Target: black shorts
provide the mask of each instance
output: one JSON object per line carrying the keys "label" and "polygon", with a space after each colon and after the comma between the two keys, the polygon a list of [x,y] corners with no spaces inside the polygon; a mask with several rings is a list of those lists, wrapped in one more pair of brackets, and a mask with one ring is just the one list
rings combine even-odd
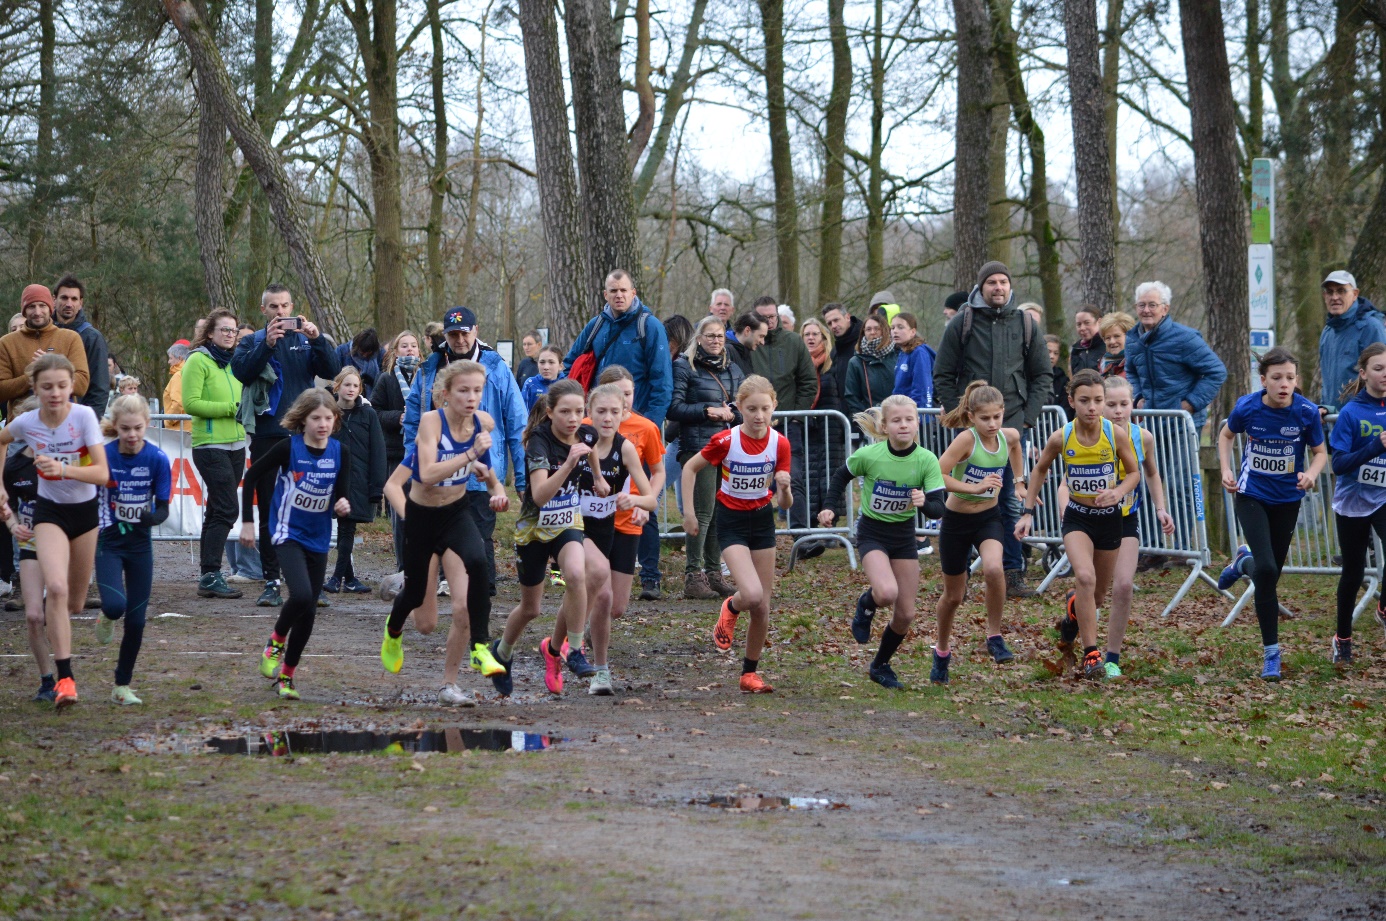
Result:
{"label": "black shorts", "polygon": [[775,516],[771,502],[751,511],[732,509],[718,502],[714,510],[719,548],[724,551],[731,546],[744,546],[752,551],[774,549],[776,545]]}
{"label": "black shorts", "polygon": [[976,547],[979,551],[984,541],[993,540],[1003,544],[1006,531],[999,504],[984,511],[975,513],[964,513],[945,508],[941,521],[938,553],[941,570],[946,577],[967,574],[971,550]]}
{"label": "black shorts", "polygon": [[858,555],[862,557],[872,551],[882,551],[890,560],[918,560],[918,547],[914,517],[897,523],[882,521],[863,514],[857,521],[857,533],[856,542]]}
{"label": "black shorts", "polygon": [[36,500],[33,522],[35,527],[43,523],[54,524],[60,527],[69,540],[75,539],[92,530],[96,529],[99,522],[98,499],[94,497],[88,501],[77,503],[58,503],[40,496]]}
{"label": "black shorts", "polygon": [[582,543],[584,539],[584,531],[569,528],[563,531],[550,541],[531,541],[525,544],[516,544],[517,560],[516,564],[518,577],[521,585],[525,587],[531,587],[542,584],[547,575],[550,560],[556,561],[562,548],[569,543]]}
{"label": "black shorts", "polygon": [[605,558],[611,559],[613,542],[616,535],[614,515],[603,518],[595,518],[588,516],[584,516],[583,520],[585,539],[592,541]]}
{"label": "black shorts", "polygon": [[1140,539],[1140,530],[1139,515],[1134,511],[1122,518],[1122,539],[1131,538]]}
{"label": "black shorts", "polygon": [[37,561],[37,556],[36,551],[28,549],[20,549],[18,555],[18,560],[21,562],[28,560]]}
{"label": "black shorts", "polygon": [[612,542],[609,560],[612,571],[631,576],[635,575],[639,544],[642,534],[628,534],[616,530]]}
{"label": "black shorts", "polygon": [[1063,536],[1075,532],[1086,534],[1091,540],[1096,551],[1114,551],[1120,548],[1123,535],[1123,518],[1118,505],[1102,509],[1096,509],[1081,505],[1070,501],[1063,513],[1062,528]]}
{"label": "black shorts", "polygon": [[482,539],[464,496],[444,506],[421,505],[410,498],[406,500],[405,535],[406,552],[440,556],[451,549],[461,560],[467,560],[467,551],[473,549],[472,544]]}

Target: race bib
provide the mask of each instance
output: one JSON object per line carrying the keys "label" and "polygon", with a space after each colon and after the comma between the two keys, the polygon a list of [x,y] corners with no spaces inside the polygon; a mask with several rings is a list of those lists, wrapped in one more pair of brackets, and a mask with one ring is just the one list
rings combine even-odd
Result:
{"label": "race bib", "polygon": [[570,490],[558,494],[539,511],[537,527],[542,529],[559,530],[574,526],[580,513],[580,500],[577,492]]}
{"label": "race bib", "polygon": [[291,508],[308,513],[322,513],[327,511],[331,502],[331,494],[315,495],[299,490],[295,490],[290,502]]}
{"label": "race bib", "polygon": [[725,482],[725,491],[734,497],[748,499],[763,499],[769,489],[769,485],[773,471],[773,464],[767,461],[763,463],[733,463],[727,468],[728,475]]}
{"label": "race bib", "polygon": [[1071,496],[1095,498],[1098,493],[1112,487],[1116,467],[1109,462],[1099,464],[1073,464],[1068,467],[1066,478]]}
{"label": "race bib", "polygon": [[901,486],[889,481],[876,480],[867,501],[867,510],[876,516],[888,516],[905,514],[912,509],[911,488],[907,486]]}
{"label": "race bib", "polygon": [[605,497],[599,497],[591,493],[583,492],[580,505],[581,512],[584,517],[599,518],[605,518],[611,516],[616,510],[617,494],[612,494]]}
{"label": "race bib", "polygon": [[1386,456],[1380,456],[1359,467],[1357,478],[1360,484],[1386,488]]}
{"label": "race bib", "polygon": [[[983,467],[969,463],[962,479],[967,484],[979,484],[987,476],[993,474],[1001,474],[1004,468],[991,468]],[[977,498],[989,499],[995,498],[998,492],[996,488],[989,488],[981,493],[975,494]]]}
{"label": "race bib", "polygon": [[[37,452],[69,467],[75,467],[80,466],[80,454],[74,453]],[[63,477],[50,477],[43,475],[40,470],[39,475],[42,479],[55,480],[63,479]]]}
{"label": "race bib", "polygon": [[133,523],[138,523],[142,512],[148,509],[147,503],[134,503],[117,501],[113,504],[116,522]]}
{"label": "race bib", "polygon": [[1249,441],[1248,446],[1248,458],[1250,471],[1268,475],[1291,475],[1295,473],[1295,448],[1293,443]]}

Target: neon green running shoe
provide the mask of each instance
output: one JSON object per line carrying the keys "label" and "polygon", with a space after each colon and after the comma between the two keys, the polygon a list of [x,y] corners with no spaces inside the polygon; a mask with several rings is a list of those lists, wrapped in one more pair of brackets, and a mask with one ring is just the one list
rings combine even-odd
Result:
{"label": "neon green running shoe", "polygon": [[479,671],[485,678],[506,673],[507,669],[494,657],[486,644],[477,643],[473,645],[470,657],[470,664],[473,669]]}
{"label": "neon green running shoe", "polygon": [[105,645],[112,643],[114,621],[107,617],[102,613],[98,613],[96,617],[95,632],[98,643]]}
{"label": "neon green running shoe", "polygon": [[1107,661],[1104,665],[1105,674],[1108,679],[1117,679],[1123,676],[1120,668],[1116,662]]}
{"label": "neon green running shoe", "polygon": [[293,677],[281,675],[277,678],[276,687],[277,694],[280,699],[293,700],[300,700],[301,696],[295,687]]}
{"label": "neon green running shoe", "polygon": [[276,678],[284,654],[285,644],[278,643],[271,637],[263,651],[260,663],[260,674],[267,679],[272,680]]}
{"label": "neon green running shoe", "polygon": [[387,627],[384,632],[380,653],[383,668],[390,673],[396,674],[401,671],[404,658],[402,644],[402,637],[391,637]]}
{"label": "neon green running shoe", "polygon": [[125,706],[137,706],[142,704],[142,700],[136,696],[128,685],[123,686],[117,686],[113,689],[111,697],[112,702]]}
{"label": "neon green running shoe", "polygon": [[551,567],[549,571],[549,581],[551,586],[561,588],[566,588],[566,582],[562,576],[560,570]]}

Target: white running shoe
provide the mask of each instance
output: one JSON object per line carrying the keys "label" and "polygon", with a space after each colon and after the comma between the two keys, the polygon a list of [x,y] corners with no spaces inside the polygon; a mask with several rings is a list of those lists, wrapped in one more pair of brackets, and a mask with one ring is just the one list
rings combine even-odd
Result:
{"label": "white running shoe", "polygon": [[390,602],[402,592],[405,579],[403,572],[399,572],[383,578],[378,588],[379,597],[384,601]]}
{"label": "white running shoe", "polygon": [[250,584],[259,580],[255,580],[249,577],[239,573],[233,573],[225,578],[225,581],[230,584]]}
{"label": "white running shoe", "polygon": [[439,702],[445,706],[462,707],[475,707],[478,703],[473,696],[464,691],[457,684],[447,684],[439,691]]}
{"label": "white running shoe", "polygon": [[450,588],[447,579],[440,579],[437,591],[437,597],[450,597]]}
{"label": "white running shoe", "polygon": [[606,668],[599,668],[595,676],[591,677],[588,693],[593,696],[610,696],[615,695],[610,670]]}
{"label": "white running shoe", "polygon": [[13,585],[11,583],[0,580],[0,598],[7,597],[13,593],[14,589]]}

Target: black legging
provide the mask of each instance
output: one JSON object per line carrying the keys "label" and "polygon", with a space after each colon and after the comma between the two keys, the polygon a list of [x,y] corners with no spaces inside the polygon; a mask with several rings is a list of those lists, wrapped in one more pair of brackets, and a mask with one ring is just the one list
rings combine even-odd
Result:
{"label": "black legging", "polygon": [[288,589],[288,596],[282,607],[274,628],[276,634],[287,637],[283,665],[296,667],[312,633],[317,609],[317,600],[323,586],[328,554],[309,551],[294,540],[287,540],[277,546],[283,581]]}
{"label": "black legging", "polygon": [[357,522],[352,519],[337,517],[337,554],[333,572],[333,578],[344,580],[350,580],[355,578],[352,558],[357,527]]}
{"label": "black legging", "polygon": [[[1372,529],[1386,543],[1386,505],[1366,517],[1352,517],[1336,514],[1339,543],[1343,559],[1337,593],[1337,636],[1342,639],[1350,639],[1353,631],[1353,617],[1357,596],[1364,577],[1367,551],[1370,545],[1370,533]],[[1386,560],[1383,560],[1382,591],[1386,596]]]}
{"label": "black legging", "polygon": [[464,496],[444,507],[423,506],[410,499],[406,499],[404,586],[394,601],[387,625],[393,634],[401,631],[411,611],[423,603],[425,592],[432,588],[427,577],[433,554],[441,545],[453,550],[461,559],[469,576],[466,597],[471,644],[488,642],[491,607],[486,549],[474,511]]}
{"label": "black legging", "polygon": [[1235,512],[1246,543],[1252,555],[1248,573],[1255,587],[1254,604],[1264,646],[1278,644],[1279,605],[1277,587],[1300,511],[1300,503],[1268,504],[1239,493],[1235,498]]}

